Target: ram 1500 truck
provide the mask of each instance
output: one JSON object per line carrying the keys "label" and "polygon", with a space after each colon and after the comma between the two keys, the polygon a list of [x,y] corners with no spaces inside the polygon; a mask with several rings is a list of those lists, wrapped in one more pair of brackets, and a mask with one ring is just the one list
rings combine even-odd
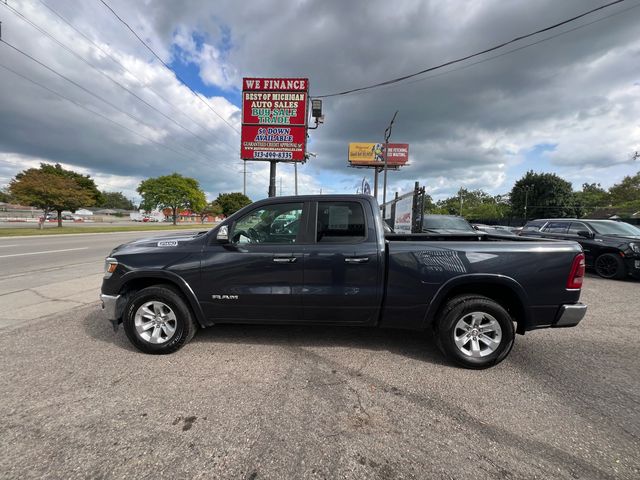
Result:
{"label": "ram 1500 truck", "polygon": [[540,328],[577,326],[587,311],[579,301],[585,265],[583,251],[577,242],[519,238],[509,241],[476,232],[448,236],[443,234],[385,235],[379,207],[374,197],[359,195],[325,195],[268,198],[243,208],[211,230],[197,234],[143,239],[116,247],[106,259],[101,298],[104,310],[116,328],[122,322],[127,336],[136,348],[146,353],[169,353],[177,350],[192,338],[198,329],[224,323],[313,324],[400,328],[432,331],[442,352],[450,359],[468,368],[484,368],[498,363],[509,354],[516,334]]}

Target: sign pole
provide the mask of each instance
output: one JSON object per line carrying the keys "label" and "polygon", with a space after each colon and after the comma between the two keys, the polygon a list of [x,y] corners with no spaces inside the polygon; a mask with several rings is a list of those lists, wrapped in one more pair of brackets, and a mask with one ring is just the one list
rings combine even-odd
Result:
{"label": "sign pole", "polygon": [[374,167],[374,197],[376,198],[376,202],[378,199],[378,167]]}
{"label": "sign pole", "polygon": [[297,162],[295,162],[294,165],[294,171],[295,189],[295,194],[297,197],[298,193],[298,177],[297,166]]}
{"label": "sign pole", "polygon": [[275,161],[270,161],[270,179],[268,193],[268,197],[275,197],[276,195],[276,170],[277,162]]}

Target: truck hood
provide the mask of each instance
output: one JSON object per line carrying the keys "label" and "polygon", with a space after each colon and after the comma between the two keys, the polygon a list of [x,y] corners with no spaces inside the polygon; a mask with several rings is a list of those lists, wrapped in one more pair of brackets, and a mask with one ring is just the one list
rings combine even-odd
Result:
{"label": "truck hood", "polygon": [[165,235],[154,237],[147,237],[122,244],[113,249],[111,254],[120,253],[129,250],[152,249],[170,249],[175,248],[189,244],[207,233],[207,231],[202,231],[186,234],[181,232],[170,235]]}

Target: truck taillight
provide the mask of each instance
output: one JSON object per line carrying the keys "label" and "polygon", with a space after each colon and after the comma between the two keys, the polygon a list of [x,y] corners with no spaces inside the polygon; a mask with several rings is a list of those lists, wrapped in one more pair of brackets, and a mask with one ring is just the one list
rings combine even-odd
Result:
{"label": "truck taillight", "polygon": [[585,256],[583,253],[579,253],[574,259],[571,267],[570,274],[567,281],[567,289],[581,289],[583,284],[583,280],[585,273]]}

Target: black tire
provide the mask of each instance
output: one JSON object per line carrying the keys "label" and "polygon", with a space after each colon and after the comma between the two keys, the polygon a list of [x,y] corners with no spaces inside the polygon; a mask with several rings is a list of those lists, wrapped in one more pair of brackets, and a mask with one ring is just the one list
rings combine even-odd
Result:
{"label": "black tire", "polygon": [[604,253],[597,257],[594,266],[596,273],[601,277],[608,279],[624,279],[626,276],[626,272],[624,263],[622,259],[619,255],[612,253]]}
{"label": "black tire", "polygon": [[[191,340],[195,334],[198,328],[189,308],[179,293],[171,288],[163,285],[145,288],[131,295],[124,310],[123,324],[126,335],[133,345],[142,352],[152,354],[167,354],[175,352]],[[171,321],[174,330],[171,337],[160,343],[153,343],[149,340],[145,340],[138,331],[135,324],[136,314],[141,307],[150,302],[157,302],[166,306],[176,319]],[[162,336],[166,333],[160,329]]]}
{"label": "black tire", "polygon": [[[466,368],[473,369],[482,369],[490,367],[499,363],[506,358],[513,346],[515,337],[515,331],[513,321],[508,312],[498,303],[486,297],[478,295],[460,295],[449,300],[441,310],[435,323],[437,345],[445,356],[445,357]],[[465,354],[456,344],[455,337],[457,333],[464,333],[464,330],[456,328],[460,321],[470,318],[472,313],[480,313],[484,325],[488,325],[491,316],[496,320],[501,330],[500,334],[487,332],[492,340],[499,339],[499,344],[492,350],[481,339],[475,342],[481,347],[482,356],[469,356],[472,354]],[[471,350],[470,346],[465,350]]]}

